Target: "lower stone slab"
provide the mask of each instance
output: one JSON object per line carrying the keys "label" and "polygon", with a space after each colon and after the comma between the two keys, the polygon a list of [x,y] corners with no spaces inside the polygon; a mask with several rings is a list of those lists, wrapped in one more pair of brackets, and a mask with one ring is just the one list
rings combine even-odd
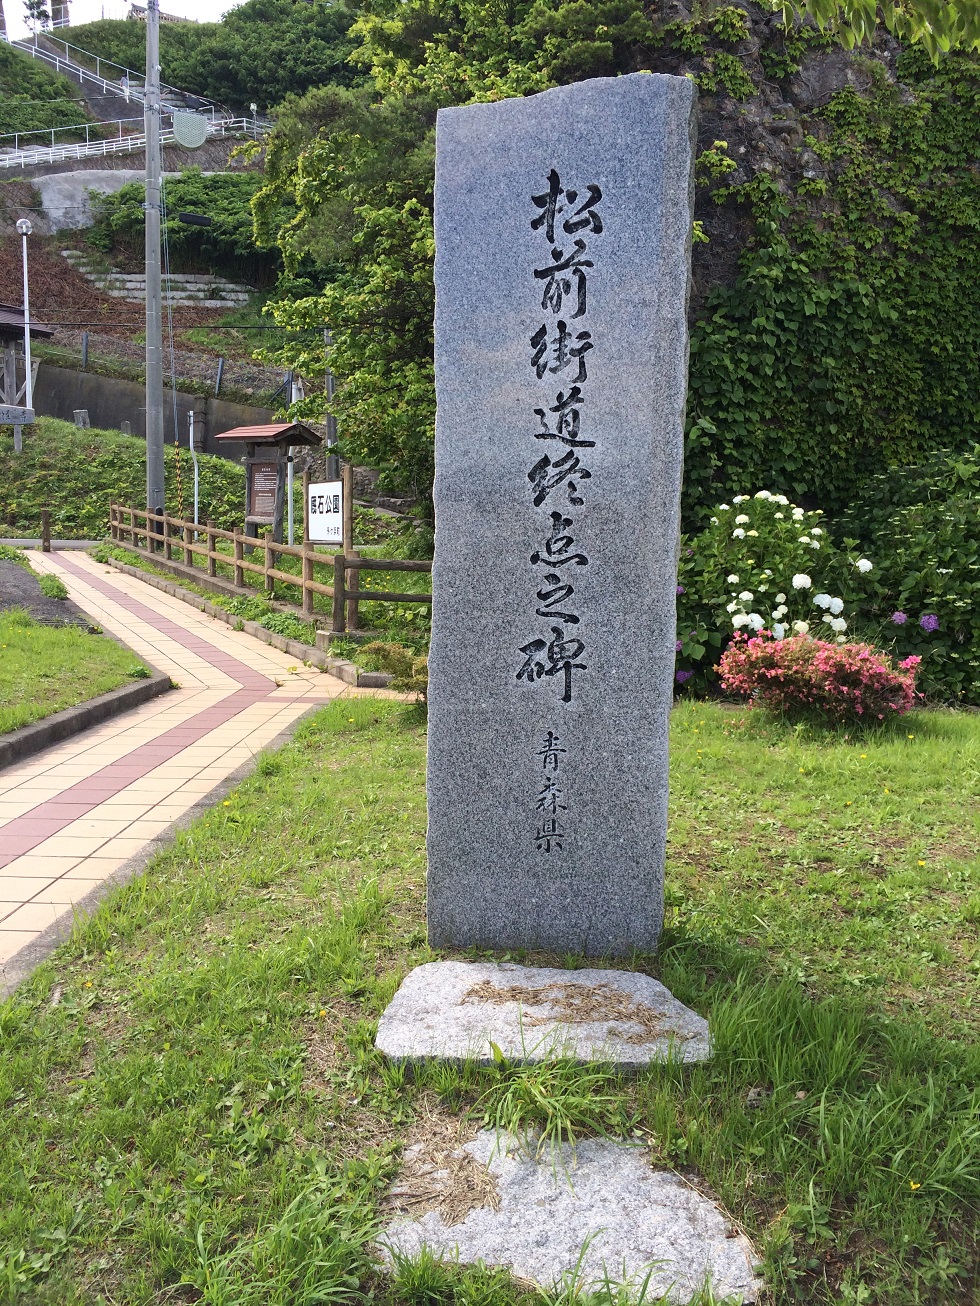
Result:
{"label": "lower stone slab", "polygon": [[450,1153],[436,1143],[428,1156],[425,1141],[410,1149],[386,1206],[397,1213],[378,1240],[382,1259],[391,1264],[395,1256],[415,1259],[424,1248],[443,1260],[505,1267],[518,1278],[546,1287],[573,1285],[583,1293],[609,1284],[622,1286],[633,1300],[687,1303],[708,1286],[720,1302],[755,1303],[763,1285],[754,1268],[755,1255],[750,1241],[733,1226],[720,1207],[677,1174],[653,1169],[642,1146],[595,1139],[534,1155],[533,1143],[486,1130]]}
{"label": "lower stone slab", "polygon": [[407,976],[379,1022],[375,1046],[393,1060],[408,1061],[436,1058],[491,1064],[496,1046],[507,1059],[531,1063],[565,1056],[581,1062],[596,1061],[633,1069],[669,1059],[690,1062],[707,1060],[712,1052],[707,1021],[676,1000],[665,987],[649,976],[620,970],[531,968],[512,964],[446,961],[423,964]]}

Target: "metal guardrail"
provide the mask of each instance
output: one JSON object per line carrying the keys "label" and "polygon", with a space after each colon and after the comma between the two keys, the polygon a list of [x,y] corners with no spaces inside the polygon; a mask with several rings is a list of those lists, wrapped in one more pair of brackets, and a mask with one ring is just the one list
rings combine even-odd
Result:
{"label": "metal guardrail", "polygon": [[[145,132],[140,132],[108,139],[38,148],[31,150],[19,149],[0,154],[0,168],[25,167],[50,162],[134,152],[145,148],[146,142]],[[217,137],[249,135],[256,137],[264,133],[265,128],[251,117],[208,119],[208,137]],[[177,143],[172,128],[162,127],[160,135],[161,145]]]}
{"label": "metal guardrail", "polygon": [[[145,78],[143,74],[96,55],[48,33],[41,34],[35,33],[31,38],[12,43],[19,49],[47,63],[60,73],[78,81],[80,85],[85,81],[92,83],[106,94],[113,94],[142,103]],[[161,82],[160,89],[163,98],[174,97],[182,102],[189,93]],[[64,54],[52,52],[37,43],[40,39],[64,49]],[[219,113],[225,112],[204,97],[196,96],[191,97]],[[112,74],[111,80],[104,75],[104,71]],[[94,71],[85,61],[95,64]],[[81,57],[76,59],[70,51]]]}

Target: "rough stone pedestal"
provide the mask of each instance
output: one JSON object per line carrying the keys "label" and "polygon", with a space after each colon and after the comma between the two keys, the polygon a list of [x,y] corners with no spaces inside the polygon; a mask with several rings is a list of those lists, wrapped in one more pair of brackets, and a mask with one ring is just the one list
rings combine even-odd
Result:
{"label": "rough stone pedestal", "polygon": [[581,1292],[621,1283],[632,1300],[688,1303],[708,1284],[719,1301],[756,1302],[762,1284],[754,1270],[755,1253],[748,1239],[732,1225],[721,1208],[680,1175],[653,1169],[642,1146],[593,1139],[536,1158],[526,1142],[486,1130],[454,1150],[421,1142],[412,1147],[386,1205],[397,1213],[380,1238],[382,1256],[390,1262],[393,1251],[413,1259],[425,1246],[434,1255],[468,1264],[482,1260],[546,1287],[573,1282]]}

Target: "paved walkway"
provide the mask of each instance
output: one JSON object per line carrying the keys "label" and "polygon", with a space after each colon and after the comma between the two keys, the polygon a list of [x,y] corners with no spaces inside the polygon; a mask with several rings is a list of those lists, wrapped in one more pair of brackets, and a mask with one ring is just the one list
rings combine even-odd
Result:
{"label": "paved walkway", "polygon": [[71,598],[103,628],[176,682],[179,688],[68,741],[0,771],[0,969],[10,979],[25,968],[18,954],[58,921],[65,926],[79,903],[130,859],[148,850],[149,844],[317,703],[363,693],[252,638],[141,582],[77,554],[36,554],[30,558],[35,571],[55,573],[69,589]]}

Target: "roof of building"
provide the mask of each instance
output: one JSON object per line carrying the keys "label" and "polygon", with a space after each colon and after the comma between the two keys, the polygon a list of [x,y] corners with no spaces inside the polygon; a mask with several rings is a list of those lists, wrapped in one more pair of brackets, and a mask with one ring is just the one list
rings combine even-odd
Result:
{"label": "roof of building", "polygon": [[216,439],[259,444],[308,445],[318,445],[322,443],[321,437],[304,424],[297,422],[282,422],[264,425],[243,426],[216,434]]}
{"label": "roof of building", "polygon": [[[24,328],[24,315],[22,306],[0,303],[0,340],[22,339]],[[31,337],[49,338],[54,335],[55,328],[46,325],[32,320],[30,326]]]}

